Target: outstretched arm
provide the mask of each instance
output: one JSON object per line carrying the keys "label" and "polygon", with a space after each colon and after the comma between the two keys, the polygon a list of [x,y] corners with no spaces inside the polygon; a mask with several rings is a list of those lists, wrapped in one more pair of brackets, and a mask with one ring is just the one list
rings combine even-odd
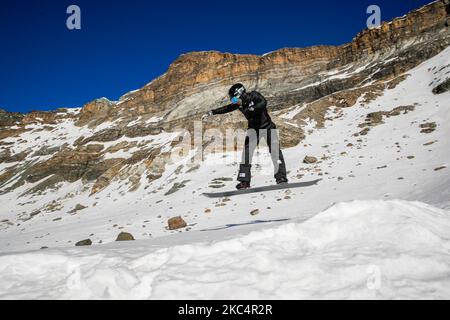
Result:
{"label": "outstretched arm", "polygon": [[238,109],[239,109],[239,104],[231,104],[226,106],[212,110],[202,116],[202,120],[205,120],[212,115],[224,114],[232,112]]}
{"label": "outstretched arm", "polygon": [[235,111],[239,109],[239,105],[237,104],[231,104],[229,105],[215,109],[211,111],[213,115],[224,114],[229,113]]}

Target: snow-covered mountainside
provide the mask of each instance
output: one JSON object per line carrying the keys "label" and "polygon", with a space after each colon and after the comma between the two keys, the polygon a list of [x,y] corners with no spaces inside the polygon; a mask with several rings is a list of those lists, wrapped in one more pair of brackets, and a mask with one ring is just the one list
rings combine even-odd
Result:
{"label": "snow-covered mountainside", "polygon": [[[403,18],[374,31],[367,31],[358,38],[370,48],[352,61],[328,62],[321,49],[311,65],[276,65],[261,73],[259,86],[272,104],[273,119],[280,128],[290,182],[322,179],[317,186],[218,199],[205,198],[202,193],[234,189],[241,150],[226,152],[205,152],[203,161],[191,161],[199,155],[196,149],[178,161],[172,161],[173,151],[179,146],[180,128],[193,132],[194,122],[206,109],[223,100],[229,82],[247,79],[238,73],[219,85],[205,73],[196,74],[200,83],[205,75],[208,86],[187,87],[165,107],[155,108],[152,104],[158,91],[149,88],[166,80],[172,85],[167,90],[179,90],[178,84],[168,80],[176,68],[179,76],[193,72],[191,57],[182,57],[165,76],[115,102],[100,99],[81,108],[29,114],[0,113],[0,298],[406,298],[449,298],[450,264],[450,97],[449,88],[450,70],[449,1],[441,0],[415,11]],[[262,146],[255,158],[253,186],[274,184],[271,161],[266,148]],[[401,34],[414,21],[424,27],[420,34],[391,46],[366,44],[383,38],[370,36],[370,32]],[[204,128],[243,128],[239,114],[215,118],[203,124]],[[169,219],[180,216],[186,224],[175,230],[168,227]],[[133,237],[137,241],[115,242],[120,233],[124,239]],[[205,101],[196,109],[188,110],[196,101]],[[215,62],[216,52],[207,58]],[[276,52],[262,58],[278,57]],[[205,136],[203,146],[211,141]]]}

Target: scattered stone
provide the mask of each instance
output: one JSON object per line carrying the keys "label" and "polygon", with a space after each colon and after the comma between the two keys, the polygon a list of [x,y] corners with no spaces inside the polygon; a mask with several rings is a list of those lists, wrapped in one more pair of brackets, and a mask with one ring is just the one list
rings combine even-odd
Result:
{"label": "scattered stone", "polygon": [[383,169],[385,169],[389,166],[385,165],[383,166],[377,167],[378,170]]}
{"label": "scattered stone", "polygon": [[376,112],[370,113],[367,115],[366,122],[369,125],[373,126],[384,123],[383,122],[383,112],[379,111],[381,112]]}
{"label": "scattered stone", "polygon": [[63,220],[61,219],[63,218],[59,217],[52,220],[53,221],[58,221]]}
{"label": "scattered stone", "polygon": [[433,89],[432,92],[435,94],[441,94],[450,90],[450,78],[448,79]]}
{"label": "scattered stone", "polygon": [[437,142],[438,141],[431,141],[422,145],[426,146],[429,146]]}
{"label": "scattered stone", "polygon": [[213,211],[210,209],[205,209],[204,213],[205,212],[206,213],[210,213]]}
{"label": "scattered stone", "polygon": [[165,193],[165,196],[172,194],[176,192],[185,187],[188,182],[190,182],[190,180],[186,180],[179,183],[178,182],[174,183],[174,184],[170,190]]}
{"label": "scattered stone", "polygon": [[226,186],[223,184],[212,184],[208,186],[211,188],[216,189],[224,188]]}
{"label": "scattered stone", "polygon": [[440,166],[442,167],[435,168],[434,171],[438,171],[448,168],[445,166]]}
{"label": "scattered stone", "polygon": [[233,178],[219,177],[221,178],[217,178],[213,180],[211,181],[213,182],[229,182],[234,180]]}
{"label": "scattered stone", "polygon": [[198,165],[195,165],[190,168],[185,172],[187,173],[191,173],[198,170],[200,167],[200,165],[196,164]]}
{"label": "scattered stone", "polygon": [[116,240],[117,241],[133,241],[135,240],[132,234],[125,232],[121,232],[118,236]]}
{"label": "scattered stone", "polygon": [[175,230],[179,229],[184,228],[188,225],[187,224],[180,215],[179,217],[174,217],[168,220],[168,224],[169,230]]}
{"label": "scattered stone", "polygon": [[253,210],[249,213],[253,216],[258,215],[260,213],[259,209],[254,209],[256,210]]}
{"label": "scattered stone", "polygon": [[421,124],[420,126],[421,130],[422,128],[421,133],[428,134],[434,132],[436,130],[437,126],[435,122],[431,122],[429,123]]}
{"label": "scattered stone", "polygon": [[226,203],[219,203],[214,206],[216,207],[222,207],[226,206]]}
{"label": "scattered stone", "polygon": [[318,162],[318,159],[315,157],[310,156],[306,156],[304,159],[303,163],[308,164],[313,164]]}
{"label": "scattered stone", "polygon": [[90,239],[87,239],[80,241],[75,244],[75,246],[90,246],[92,245],[92,241]]}
{"label": "scattered stone", "polygon": [[359,135],[363,136],[367,135],[370,131],[370,128],[366,128],[360,132],[359,131]]}
{"label": "scattered stone", "polygon": [[410,160],[415,159],[415,156],[409,156],[406,158]]}
{"label": "scattered stone", "polygon": [[43,250],[48,249],[48,247],[46,246],[44,246],[39,249]]}
{"label": "scattered stone", "polygon": [[342,177],[338,177],[337,180],[340,181],[344,180],[344,178]]}
{"label": "scattered stone", "polygon": [[74,214],[78,212],[79,211],[86,209],[87,207],[80,204],[77,204],[73,210],[69,211],[69,214]]}

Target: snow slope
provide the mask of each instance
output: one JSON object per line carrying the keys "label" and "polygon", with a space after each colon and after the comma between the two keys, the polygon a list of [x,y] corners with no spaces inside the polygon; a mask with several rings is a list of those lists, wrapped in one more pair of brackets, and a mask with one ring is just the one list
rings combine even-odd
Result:
{"label": "snow slope", "polygon": [[[200,193],[233,189],[241,152],[212,155],[197,168],[181,163],[169,166],[161,178],[149,184],[144,181],[138,190],[130,193],[126,184],[114,183],[97,195],[90,196],[90,187],[79,183],[65,184],[57,192],[38,197],[32,195],[18,196],[31,187],[27,185],[1,196],[0,220],[7,219],[8,223],[0,224],[0,298],[176,298],[229,298],[231,291],[246,298],[364,298],[449,298],[448,221],[450,205],[450,94],[433,95],[432,87],[449,76],[450,64],[450,47],[407,73],[407,79],[368,104],[358,103],[353,107],[342,109],[319,130],[311,120],[306,138],[299,146],[284,151],[291,182],[323,179],[318,185],[309,188],[249,195],[218,200],[204,198]],[[384,123],[372,128],[367,135],[355,137],[369,112],[388,111],[400,106],[414,106],[414,111],[383,119]],[[253,171],[255,186],[273,183],[273,173],[267,151],[262,148]],[[57,199],[62,208],[40,214],[23,223],[17,219],[28,209],[44,206]],[[379,290],[367,290],[367,268],[377,273],[381,272],[382,283]],[[181,215],[189,225],[175,232],[166,228],[168,218]],[[120,231],[131,232],[138,241],[124,244],[113,243]],[[86,249],[70,249],[76,241],[91,238],[94,247]],[[321,159],[316,165],[306,165],[301,162],[307,154]],[[423,134],[420,124],[436,123],[436,131]],[[209,186],[216,178],[226,178],[220,190]],[[80,203],[87,208],[74,214],[67,213]],[[185,186],[168,195],[175,182]],[[259,216],[253,217],[249,212],[259,208]],[[45,245],[50,250],[34,252]]]}
{"label": "snow slope", "polygon": [[100,248],[54,250],[0,256],[0,298],[7,299],[225,299],[231,298],[240,299],[419,299],[450,298],[450,213],[422,203],[399,201],[356,201],[337,205],[303,222],[293,222],[255,232],[228,240],[200,242],[171,246],[156,246],[147,241],[124,245],[110,245]]}

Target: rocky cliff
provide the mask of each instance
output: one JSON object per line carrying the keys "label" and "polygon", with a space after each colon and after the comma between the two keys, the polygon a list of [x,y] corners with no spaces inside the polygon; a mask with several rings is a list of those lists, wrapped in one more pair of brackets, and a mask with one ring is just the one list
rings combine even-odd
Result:
{"label": "rocky cliff", "polygon": [[[379,28],[363,31],[354,38],[352,42],[338,47],[328,46],[320,46],[303,49],[299,48],[286,48],[262,56],[233,54],[216,52],[196,52],[183,55],[171,64],[167,73],[140,89],[122,97],[119,103],[111,106],[101,101],[86,106],[81,114],[91,113],[94,108],[97,118],[135,117],[142,115],[162,115],[168,121],[191,116],[223,103],[225,88],[238,81],[244,82],[251,88],[258,89],[271,98],[272,108],[281,108],[289,106],[293,103],[306,103],[340,90],[351,88],[358,84],[398,75],[439,52],[449,45],[448,27],[449,23],[449,0],[438,1],[390,22],[385,22]],[[345,69],[348,74],[358,71],[346,78],[338,77],[326,81],[330,71]],[[297,89],[318,82],[322,83],[303,90]]]}

